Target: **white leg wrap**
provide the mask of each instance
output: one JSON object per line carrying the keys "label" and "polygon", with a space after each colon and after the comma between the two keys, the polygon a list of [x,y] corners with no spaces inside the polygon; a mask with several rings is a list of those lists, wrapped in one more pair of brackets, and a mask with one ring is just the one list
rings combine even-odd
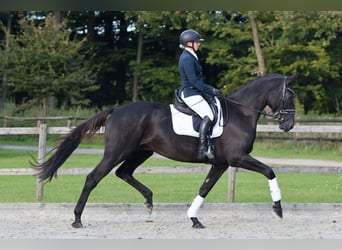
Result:
{"label": "white leg wrap", "polygon": [[204,202],[204,198],[199,195],[197,195],[195,199],[193,201],[190,207],[187,212],[188,217],[190,218],[194,217],[198,217],[198,213],[199,209],[203,203]]}
{"label": "white leg wrap", "polygon": [[274,179],[270,180],[268,180],[271,194],[272,199],[274,202],[277,201],[281,200],[281,191],[280,189],[277,181],[275,177]]}

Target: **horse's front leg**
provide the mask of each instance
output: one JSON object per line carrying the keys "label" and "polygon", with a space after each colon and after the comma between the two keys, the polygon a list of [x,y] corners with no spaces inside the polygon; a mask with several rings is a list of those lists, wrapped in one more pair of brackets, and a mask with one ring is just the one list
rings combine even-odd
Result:
{"label": "horse's front leg", "polygon": [[240,161],[239,161],[233,166],[246,169],[260,173],[264,175],[268,180],[268,182],[272,199],[274,203],[273,208],[274,213],[281,218],[283,217],[281,203],[281,191],[278,184],[275,173],[274,172],[271,167],[268,166],[257,160],[249,155],[245,155],[247,156],[242,157]]}
{"label": "horse's front leg", "polygon": [[199,193],[195,198],[192,203],[187,212],[188,217],[190,218],[193,224],[192,227],[195,228],[205,228],[205,227],[198,219],[198,212],[203,203],[205,198],[218,180],[222,175],[228,167],[228,165],[212,165],[212,166],[209,171],[208,174],[200,188]]}

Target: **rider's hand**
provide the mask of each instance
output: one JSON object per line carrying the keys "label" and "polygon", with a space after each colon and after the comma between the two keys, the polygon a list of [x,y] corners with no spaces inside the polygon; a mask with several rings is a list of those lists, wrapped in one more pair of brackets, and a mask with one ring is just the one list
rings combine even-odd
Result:
{"label": "rider's hand", "polygon": [[213,88],[213,96],[218,96],[222,93],[221,92],[219,89]]}

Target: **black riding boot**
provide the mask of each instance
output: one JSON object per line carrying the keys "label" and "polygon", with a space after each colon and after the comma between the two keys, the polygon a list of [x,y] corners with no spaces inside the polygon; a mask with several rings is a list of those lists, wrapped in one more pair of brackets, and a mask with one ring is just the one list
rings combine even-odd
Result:
{"label": "black riding boot", "polygon": [[211,128],[211,121],[208,116],[205,116],[202,120],[199,130],[199,138],[200,142],[199,149],[199,158],[201,159],[205,159],[206,156],[209,159],[213,159],[214,157],[214,153],[209,149],[208,151],[208,139],[209,141],[208,133]]}

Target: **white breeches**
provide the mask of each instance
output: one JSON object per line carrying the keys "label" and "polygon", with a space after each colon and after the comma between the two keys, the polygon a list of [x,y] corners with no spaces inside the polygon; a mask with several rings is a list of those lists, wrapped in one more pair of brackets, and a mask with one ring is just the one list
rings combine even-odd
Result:
{"label": "white breeches", "polygon": [[181,94],[181,97],[187,105],[199,115],[202,119],[206,116],[208,116],[211,121],[213,121],[214,117],[213,113],[209,105],[205,99],[200,95],[188,96],[190,97],[184,97],[183,91]]}

